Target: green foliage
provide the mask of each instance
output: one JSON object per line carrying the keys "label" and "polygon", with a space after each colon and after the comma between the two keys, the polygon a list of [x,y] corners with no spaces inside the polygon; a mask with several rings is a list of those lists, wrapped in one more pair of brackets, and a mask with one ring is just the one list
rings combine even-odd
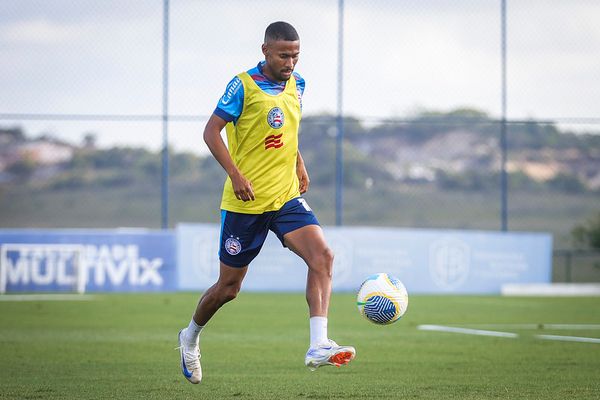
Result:
{"label": "green foliage", "polygon": [[7,142],[7,143],[14,142],[22,142],[26,140],[25,135],[21,127],[17,127],[13,128],[0,128],[0,143]]}
{"label": "green foliage", "polygon": [[[536,181],[526,174],[520,171],[508,173],[508,187],[509,191],[537,191],[544,190],[545,183],[540,182]],[[495,182],[500,182],[499,174],[494,174],[497,178]]]}
{"label": "green foliage", "polygon": [[555,148],[568,142],[567,138],[563,137],[556,127],[551,124],[539,124],[532,121],[528,123],[515,125],[510,125],[507,130],[507,143],[509,150],[536,149],[540,149],[546,147],[550,147]]}
{"label": "green foliage", "polygon": [[469,171],[461,174],[448,172],[441,170],[436,172],[437,183],[438,187],[445,190],[464,190],[475,191],[488,190],[498,186],[498,181],[493,174],[486,173],[482,173],[475,171]]}
{"label": "green foliage", "polygon": [[[496,172],[490,172],[475,170],[470,170],[463,173],[453,173],[442,170],[436,171],[436,180],[438,188],[445,190],[490,191],[500,191],[500,174]],[[535,191],[544,190],[544,184],[533,179],[521,171],[507,174],[507,182],[509,191]]]}
{"label": "green foliage", "polygon": [[[302,130],[300,138],[300,150],[307,166],[312,185],[323,186],[334,184],[336,171],[335,157],[336,151],[336,121],[334,117],[323,116],[321,117],[308,117],[302,120]],[[366,131],[356,119],[349,118],[344,120],[345,137],[349,139],[343,143],[344,161],[344,186],[356,188],[365,187],[365,183],[369,178],[375,182],[393,182],[393,177],[382,167],[381,163],[359,150],[350,138],[358,138],[365,135]]]}
{"label": "green foliage", "polygon": [[[499,126],[495,120],[482,111],[465,108],[444,112],[422,112],[403,122],[389,121],[376,125],[368,125],[356,118],[344,118],[344,222],[351,224],[462,228],[496,228],[499,203],[500,177],[497,171]],[[18,184],[2,183],[3,195],[0,199],[0,219],[5,226],[19,227],[118,226],[126,222],[129,226],[154,226],[160,212],[161,165],[162,153],[141,148],[117,147],[108,149],[95,147],[90,136],[87,146],[76,149],[71,162],[53,167],[52,174],[41,175],[44,169],[26,158],[6,171],[19,176]],[[571,239],[570,226],[594,210],[597,194],[579,176],[591,176],[600,151],[600,135],[578,135],[562,132],[552,125],[532,122],[509,126],[510,159],[518,166],[527,161],[541,165],[550,160],[562,158],[565,172],[548,181],[536,181],[522,171],[510,172],[508,179],[511,228],[552,231],[563,242]],[[216,221],[220,195],[226,174],[213,156],[170,151],[169,192],[172,221]],[[336,118],[330,115],[306,116],[301,123],[300,148],[312,180],[308,199],[326,224],[334,221],[334,195],[336,175]],[[452,156],[453,139],[448,133],[454,130],[477,139]],[[435,173],[435,181],[410,177],[406,172],[415,165],[424,167],[427,173]],[[397,204],[402,212],[390,212],[388,204]],[[429,141],[438,135],[443,139],[443,146]],[[133,201],[138,205],[134,211],[124,206]],[[412,163],[413,150],[420,152]],[[76,204],[65,206],[71,199]],[[428,151],[434,149],[430,160]]]}
{"label": "green foliage", "polygon": [[171,153],[169,163],[169,171],[172,176],[179,176],[187,174],[192,174],[199,169],[201,163],[199,157],[191,153]]}
{"label": "green foliage", "polygon": [[573,238],[576,245],[587,247],[600,250],[600,211],[592,217],[583,224],[578,224],[573,228],[572,233]]}
{"label": "green foliage", "polygon": [[55,190],[70,189],[76,189],[84,187],[90,184],[90,180],[86,177],[84,173],[74,172],[70,173],[64,173],[59,176],[52,181],[49,185],[50,188]]}
{"label": "green foliage", "polygon": [[[486,146],[494,146],[499,137],[499,123],[483,111],[469,108],[460,108],[446,112],[423,111],[402,122],[391,121],[366,128],[358,118],[344,117],[344,185],[353,188],[364,187],[365,182],[390,183],[397,180],[391,174],[389,164],[398,163],[397,154],[404,146],[420,146],[439,135],[454,131],[473,133],[481,138],[490,137]],[[76,150],[72,161],[62,167],[62,172],[52,178],[47,186],[51,188],[100,187],[157,184],[161,181],[162,155],[142,148],[116,147],[105,149],[95,148],[94,134],[87,134],[85,141],[88,145]],[[330,115],[305,116],[301,125],[300,147],[314,186],[330,187],[335,183],[337,118]],[[551,149],[576,149],[585,157],[597,157],[600,146],[600,135],[577,135],[561,132],[553,124],[540,124],[532,121],[509,126],[508,143],[512,154],[526,159],[528,150]],[[211,191],[220,191],[220,183],[226,175],[212,157],[169,151],[170,185],[200,185]],[[474,153],[470,159],[471,167],[463,173],[437,170],[438,188],[456,190],[487,190],[498,188],[499,178],[492,168],[496,160],[490,152]],[[588,190],[585,183],[571,172],[558,175],[546,183],[536,182],[523,173],[517,171],[509,177],[510,189],[538,190],[544,187],[557,191],[580,193]],[[8,171],[19,177],[21,181],[27,181],[37,166],[30,160],[25,159],[13,165]],[[15,130],[11,135],[22,135],[21,130]]]}
{"label": "green foliage", "polygon": [[[392,119],[369,129],[355,129],[345,135],[352,140],[366,135],[375,138],[390,137],[399,138],[409,143],[417,144],[426,142],[439,135],[454,131],[476,132],[485,137],[500,138],[500,121],[491,117],[487,113],[480,110],[468,108],[458,108],[447,112],[435,111],[422,111],[407,119],[396,120]],[[526,149],[541,149],[546,147],[563,149],[570,148],[576,149],[587,155],[600,148],[600,137],[597,133],[583,134],[577,134],[561,131],[553,123],[539,123],[532,120],[513,124],[509,121],[507,127],[507,146],[512,151],[520,151]],[[357,120],[352,120],[352,124],[358,124]]]}
{"label": "green foliage", "polygon": [[548,181],[548,186],[552,189],[557,189],[555,190],[571,193],[583,193],[586,189],[585,184],[576,176],[569,174],[562,173],[555,176],[555,177]]}
{"label": "green foliage", "polygon": [[26,156],[12,164],[7,168],[7,172],[13,174],[20,180],[26,180],[32,175],[35,170],[37,166],[35,162],[32,158]]}
{"label": "green foliage", "polygon": [[160,159],[158,154],[139,148],[115,148],[106,149],[83,148],[76,151],[71,161],[58,176],[51,180],[48,184],[49,188],[56,189],[91,187],[123,187],[133,185],[146,185],[150,182],[156,184],[160,178]]}
{"label": "green foliage", "polygon": [[403,122],[399,124],[392,121],[387,127],[377,127],[372,128],[372,134],[379,138],[380,133],[393,136],[400,135],[407,143],[420,144],[430,140],[439,135],[452,131],[470,131],[479,132],[486,136],[497,132],[497,128],[493,120],[485,112],[469,108],[459,108],[448,112],[430,111],[423,111],[410,118],[407,122]]}

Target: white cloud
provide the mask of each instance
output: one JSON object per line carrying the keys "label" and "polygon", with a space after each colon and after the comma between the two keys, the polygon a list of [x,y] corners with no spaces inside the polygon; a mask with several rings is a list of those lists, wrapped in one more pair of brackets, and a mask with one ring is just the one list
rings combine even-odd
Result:
{"label": "white cloud", "polygon": [[75,41],[82,35],[86,28],[85,26],[78,26],[59,24],[45,18],[36,18],[34,19],[14,22],[0,28],[0,40],[11,44],[24,46],[29,45],[50,45],[63,44]]}

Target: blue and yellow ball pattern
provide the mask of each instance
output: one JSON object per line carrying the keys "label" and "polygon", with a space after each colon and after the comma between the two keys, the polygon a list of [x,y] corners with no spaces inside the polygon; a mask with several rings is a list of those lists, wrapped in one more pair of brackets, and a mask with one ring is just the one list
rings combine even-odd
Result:
{"label": "blue and yellow ball pattern", "polygon": [[385,325],[393,323],[399,320],[405,314],[408,304],[408,295],[404,286],[400,280],[386,273],[379,273],[370,276],[364,281],[359,290],[357,297],[357,305],[361,314],[370,321],[377,324]]}
{"label": "blue and yellow ball pattern", "polygon": [[364,314],[368,319],[381,324],[386,324],[391,322],[395,317],[397,313],[397,308],[393,301],[384,295],[375,295],[367,298],[364,307]]}

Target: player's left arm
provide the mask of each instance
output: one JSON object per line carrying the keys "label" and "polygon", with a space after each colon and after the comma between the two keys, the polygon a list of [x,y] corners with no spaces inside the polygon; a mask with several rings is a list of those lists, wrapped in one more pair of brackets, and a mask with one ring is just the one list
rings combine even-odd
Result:
{"label": "player's left arm", "polygon": [[[303,194],[307,192],[309,188],[310,181],[307,170],[305,166],[304,161],[299,150],[298,149],[297,155],[297,159],[296,172],[299,179],[300,187],[300,193]],[[300,104],[300,108],[302,111],[302,96],[303,96],[306,83],[304,79],[296,72],[294,72],[294,76],[296,80],[296,84],[297,90],[298,100]]]}
{"label": "player's left arm", "polygon": [[300,184],[299,188],[301,195],[307,192],[309,187],[310,181],[303,159],[299,150],[298,151],[297,156],[297,160],[296,171]]}

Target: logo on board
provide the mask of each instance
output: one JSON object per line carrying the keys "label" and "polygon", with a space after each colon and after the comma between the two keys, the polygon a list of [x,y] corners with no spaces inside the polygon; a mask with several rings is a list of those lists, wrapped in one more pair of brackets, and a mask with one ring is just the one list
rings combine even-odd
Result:
{"label": "logo on board", "polygon": [[469,274],[471,259],[469,246],[461,240],[451,237],[446,237],[435,241],[430,245],[429,252],[429,272],[434,283],[440,288],[446,290],[452,290],[460,287],[467,281]]}

